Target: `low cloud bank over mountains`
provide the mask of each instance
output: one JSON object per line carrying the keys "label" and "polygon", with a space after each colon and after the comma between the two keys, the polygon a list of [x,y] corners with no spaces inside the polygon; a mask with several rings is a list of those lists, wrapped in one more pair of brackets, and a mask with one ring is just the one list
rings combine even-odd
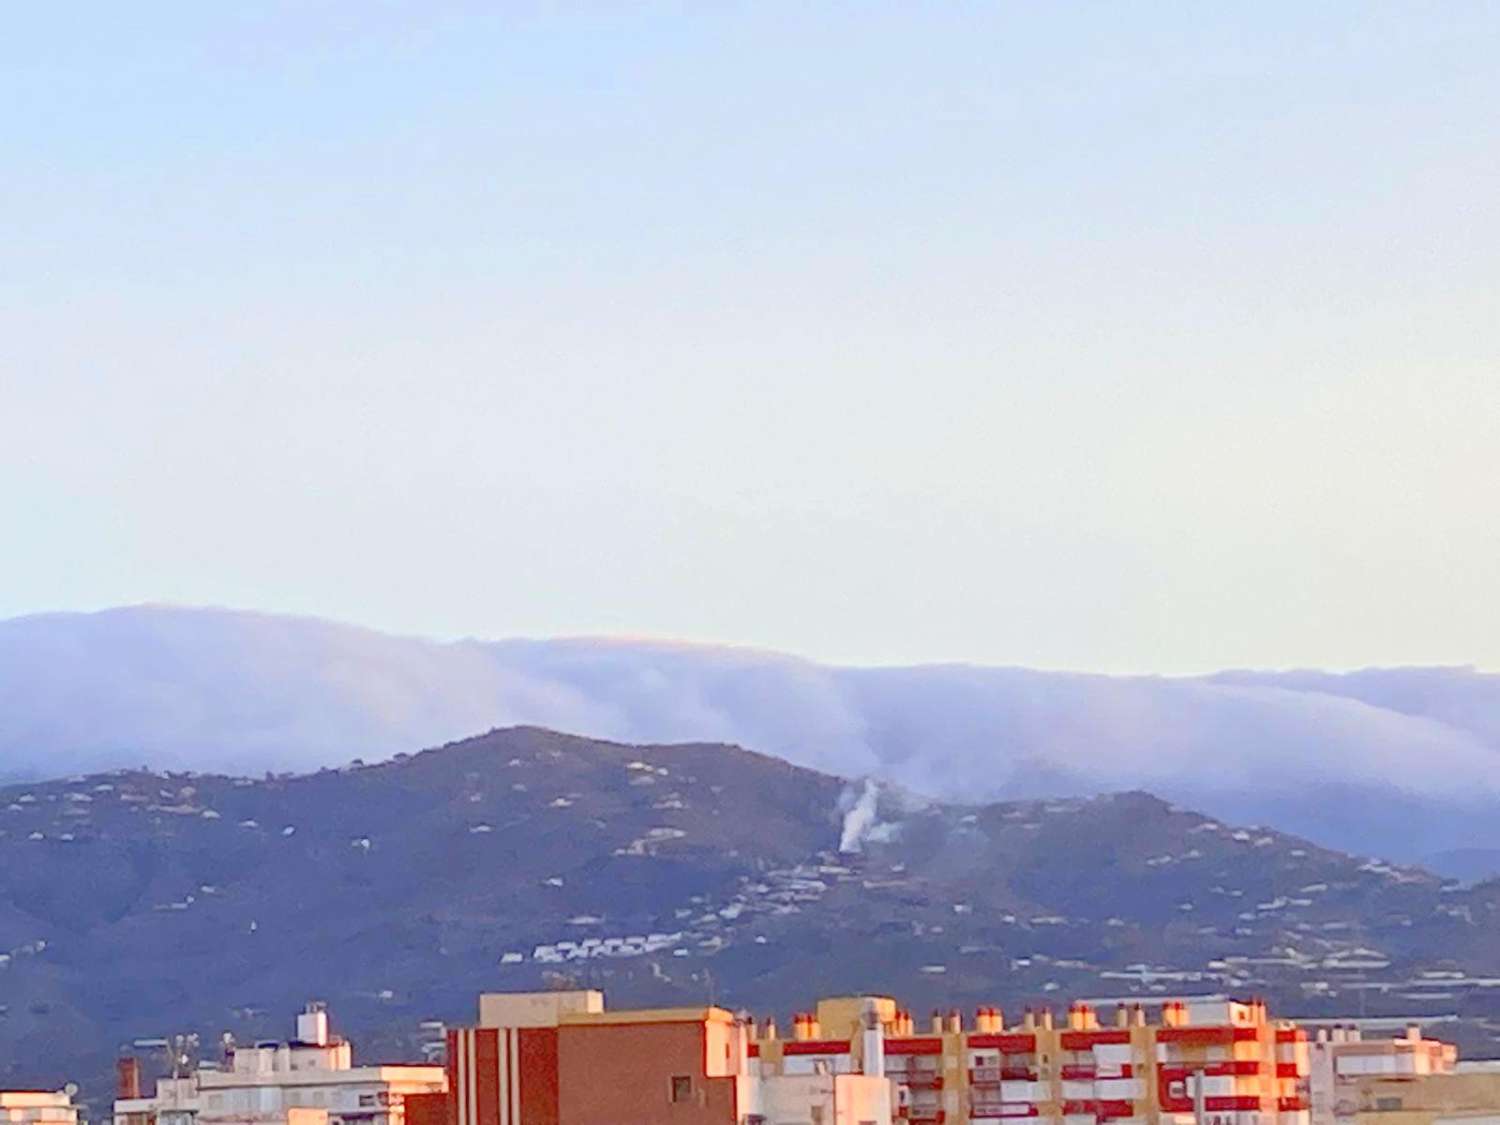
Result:
{"label": "low cloud bank over mountains", "polygon": [[1346,674],[1230,672],[1199,678],[1115,677],[967,666],[864,669],[834,667],[757,650],[606,640],[432,643],[316,620],[216,610],[140,607],[95,613],[42,615],[0,622],[0,775],[55,776],[124,764],[234,771],[300,770],[411,751],[497,727],[525,723],[627,742],[728,741],[845,777],[878,776],[934,797],[976,800],[1144,789],[1236,822],[1259,822],[1352,851],[1413,860],[1462,849],[1466,866],[1483,870],[1500,842],[1500,677],[1464,668],[1381,669]]}

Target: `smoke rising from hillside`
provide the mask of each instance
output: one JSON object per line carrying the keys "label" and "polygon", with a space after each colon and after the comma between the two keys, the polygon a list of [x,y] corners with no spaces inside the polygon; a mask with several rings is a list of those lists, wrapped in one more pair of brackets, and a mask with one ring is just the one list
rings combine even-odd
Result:
{"label": "smoke rising from hillside", "polygon": [[878,785],[872,779],[866,779],[863,788],[857,794],[853,787],[846,788],[843,795],[843,817],[839,847],[841,853],[849,854],[861,851],[864,840],[876,822],[879,793]]}

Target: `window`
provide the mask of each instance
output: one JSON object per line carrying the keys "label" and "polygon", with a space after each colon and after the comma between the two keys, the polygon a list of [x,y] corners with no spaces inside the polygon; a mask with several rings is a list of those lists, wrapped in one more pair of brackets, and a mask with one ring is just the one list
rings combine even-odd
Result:
{"label": "window", "polygon": [[1402,1109],[1403,1103],[1402,1098],[1398,1097],[1377,1097],[1375,1107],[1377,1111],[1382,1112],[1398,1111]]}
{"label": "window", "polygon": [[692,1084],[690,1076],[673,1076],[670,1080],[670,1101],[675,1104],[685,1103],[691,1100],[692,1092]]}
{"label": "window", "polygon": [[359,1094],[359,1105],[362,1107],[373,1107],[376,1103],[376,1098],[375,1094]]}

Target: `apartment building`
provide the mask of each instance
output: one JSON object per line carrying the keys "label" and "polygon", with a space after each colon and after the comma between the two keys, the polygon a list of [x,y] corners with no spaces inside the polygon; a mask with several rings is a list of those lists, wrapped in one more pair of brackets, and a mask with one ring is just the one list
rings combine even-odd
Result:
{"label": "apartment building", "polygon": [[1460,1069],[1451,1073],[1402,1078],[1366,1076],[1356,1079],[1336,1119],[1340,1125],[1500,1125],[1500,1072],[1482,1070],[1468,1071]]}
{"label": "apartment building", "polygon": [[0,1125],[78,1125],[78,1111],[72,1099],[72,1087],[68,1090],[52,1092],[40,1091],[10,1091],[0,1090]]}
{"label": "apartment building", "polygon": [[1310,1101],[1312,1125],[1330,1125],[1359,1115],[1361,1106],[1385,1105],[1388,1110],[1403,1103],[1410,1087],[1420,1079],[1453,1073],[1457,1065],[1457,1049],[1451,1044],[1423,1037],[1418,1026],[1409,1026],[1401,1037],[1366,1037],[1357,1025],[1339,1025],[1318,1029],[1311,1045]]}
{"label": "apartment building", "polygon": [[[766,1073],[753,1054],[751,1023],[719,1007],[607,1011],[599,992],[492,994],[481,997],[479,1025],[448,1031],[448,1125],[892,1125],[895,1086],[879,1072],[881,1052],[875,1045],[865,1051],[875,1073],[803,1068],[788,1074]],[[867,1018],[865,1042],[884,1037],[880,1020]]]}
{"label": "apartment building", "polygon": [[1391,1037],[1368,1036],[1354,1023],[1318,1029],[1312,1045],[1311,1105],[1313,1125],[1462,1125],[1471,1124],[1500,1125],[1500,1068],[1494,1063],[1460,1064],[1454,1045],[1424,1037],[1417,1025],[1408,1026],[1402,1035]]}
{"label": "apartment building", "polygon": [[773,1019],[759,1023],[718,1008],[608,1011],[597,992],[485,995],[477,1027],[450,1031],[447,1125],[657,1125],[668,1122],[732,1125],[992,1125],[1028,1119],[1059,1125],[1312,1125],[1309,1109],[1310,1050],[1306,1033],[1286,1021],[1273,1020],[1262,1002],[1203,998],[1115,1006],[1104,1022],[1090,1004],[1074,1003],[1061,1020],[1047,1010],[1029,1011],[1009,1026],[998,1008],[982,1007],[970,1021],[958,1012],[936,1013],[919,1028],[911,1015],[886,996],[833,997],[796,1016],[784,1037]]}
{"label": "apartment building", "polygon": [[1221,1000],[1165,1001],[1154,1023],[1140,1005],[1119,1006],[1106,1027],[1088,1004],[1074,1004],[1061,1023],[1048,1011],[1030,1012],[1008,1028],[998,1008],[981,1008],[967,1025],[961,1013],[936,1014],[919,1030],[911,1015],[886,998],[839,998],[820,1002],[816,1011],[795,1016],[790,1038],[782,1039],[773,1020],[761,1025],[751,1051],[767,1073],[857,1073],[865,1066],[855,1012],[873,1004],[883,1023],[884,1072],[897,1086],[897,1119],[915,1125],[991,1123],[1033,1118],[1061,1125],[1162,1125],[1311,1125],[1307,1105],[1308,1057],[1306,1035],[1288,1023],[1271,1021],[1263,1003]]}
{"label": "apartment building", "polygon": [[329,1015],[320,1004],[311,1004],[297,1018],[295,1039],[285,1042],[265,1042],[227,1049],[222,1067],[200,1066],[186,1074],[161,1078],[150,1096],[141,1095],[137,1068],[128,1060],[120,1067],[120,1087],[114,1109],[115,1125],[406,1125],[406,1098],[442,1094],[447,1086],[443,1067],[412,1065],[354,1066],[350,1043],[330,1033]]}
{"label": "apartment building", "polygon": [[[1271,1017],[1264,1003],[1215,997],[1073,1004],[1059,1017],[1047,1009],[1028,1010],[1010,1023],[996,1007],[934,1014],[920,1025],[890,997],[831,997],[793,1018],[785,1036],[774,1019],[760,1021],[713,1006],[610,1011],[596,990],[481,995],[474,1026],[447,1029],[445,1066],[355,1067],[349,1045],[329,1033],[327,1013],[313,1005],[299,1017],[295,1040],[234,1049],[222,1067],[161,1080],[150,1098],[128,1088],[134,1070],[124,1066],[115,1125],[1031,1125],[1355,1125],[1500,1125],[1500,1070],[1459,1072],[1453,1047],[1411,1032],[1392,1040],[1367,1040],[1348,1028],[1321,1032],[1312,1042],[1303,1028]],[[77,1125],[63,1117],[10,1118]]]}

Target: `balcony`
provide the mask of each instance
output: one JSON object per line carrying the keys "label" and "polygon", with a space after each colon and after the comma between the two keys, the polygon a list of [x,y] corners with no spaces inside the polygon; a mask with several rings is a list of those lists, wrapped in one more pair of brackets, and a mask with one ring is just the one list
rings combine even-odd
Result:
{"label": "balcony", "polygon": [[969,1116],[972,1121],[1010,1120],[1039,1117],[1039,1109],[1035,1104],[1025,1103],[1003,1103],[991,1101],[977,1101],[971,1107]]}
{"label": "balcony", "polygon": [[1037,1080],[1037,1072],[1035,1068],[1016,1066],[979,1066],[970,1069],[970,1083],[977,1086],[992,1086],[1004,1082],[1033,1082]]}
{"label": "balcony", "polygon": [[943,1075],[937,1071],[910,1069],[905,1071],[897,1071],[889,1072],[889,1076],[911,1089],[934,1090],[941,1089],[944,1084]]}
{"label": "balcony", "polygon": [[1105,1122],[1135,1116],[1135,1103],[1130,1099],[1087,1099],[1085,1100],[1068,1100],[1063,1103],[1063,1115],[1068,1116],[1094,1116],[1097,1122]]}

